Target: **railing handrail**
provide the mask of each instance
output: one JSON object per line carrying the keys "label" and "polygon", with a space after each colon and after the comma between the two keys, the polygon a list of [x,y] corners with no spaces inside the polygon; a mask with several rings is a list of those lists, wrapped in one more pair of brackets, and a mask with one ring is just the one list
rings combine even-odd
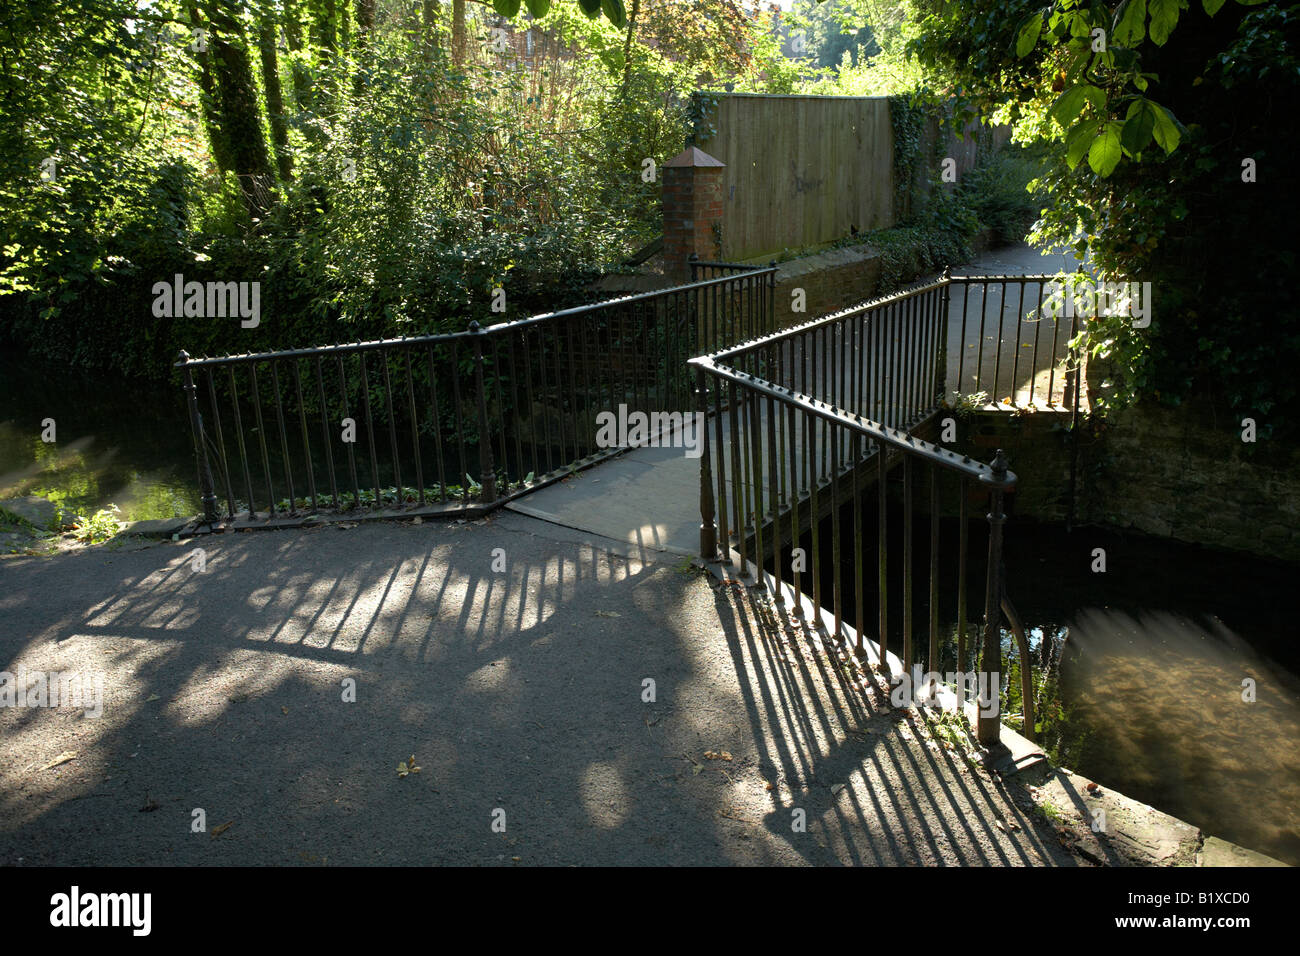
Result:
{"label": "railing handrail", "polygon": [[685,292],[691,292],[765,273],[775,273],[775,267],[768,266],[746,271],[742,276],[732,275],[700,280],[642,293],[637,293],[562,310],[538,314],[463,331],[328,345],[267,352],[199,358],[187,358],[173,364],[177,368],[227,365],[236,363],[344,354],[387,348],[427,345],[456,341],[466,341],[489,334],[501,334],[552,320]]}
{"label": "railing handrail", "polygon": [[823,325],[838,322],[853,315],[908,298],[920,293],[943,287],[949,283],[949,279],[941,278],[903,289],[891,294],[862,302],[833,313],[818,317],[797,325],[788,327],[766,335],[749,339],[702,357],[717,359],[726,358],[749,351],[773,342],[782,341]]}
{"label": "railing handrail", "polygon": [[1062,275],[1069,276],[1077,276],[1076,272],[1063,271],[1057,273],[1049,274],[1004,275],[1000,274],[951,275],[951,282],[1041,282],[1059,279]]}
{"label": "railing handrail", "polygon": [[766,395],[828,421],[835,422],[872,439],[921,458],[941,467],[966,475],[990,487],[1006,491],[1014,489],[1018,478],[1008,469],[1000,478],[992,467],[965,456],[961,456],[910,434],[904,430],[892,428],[791,389],[776,385],[761,378],[717,364],[709,355],[689,359],[689,364],[706,372]]}

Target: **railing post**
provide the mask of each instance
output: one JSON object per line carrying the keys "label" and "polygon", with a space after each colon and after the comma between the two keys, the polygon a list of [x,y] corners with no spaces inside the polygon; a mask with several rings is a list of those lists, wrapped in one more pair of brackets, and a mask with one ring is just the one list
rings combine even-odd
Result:
{"label": "railing post", "polygon": [[1004,484],[1008,475],[1008,462],[1000,447],[991,465],[990,510],[987,515],[989,534],[983,645],[979,668],[978,683],[977,740],[983,746],[991,748],[1000,745],[1000,707],[1001,662],[1000,633],[1002,587],[1000,577],[1002,562],[1002,528],[1005,518],[1003,511]]}
{"label": "railing post", "polygon": [[950,307],[951,277],[951,271],[949,266],[945,266],[943,274],[944,285],[942,299],[942,313],[938,337],[939,341],[938,355],[936,360],[938,364],[936,380],[940,382],[940,388],[938,398],[940,402],[947,398],[947,390],[946,381]]}
{"label": "railing post", "polygon": [[700,425],[703,432],[700,477],[700,557],[706,561],[718,560],[717,531],[714,517],[715,507],[712,476],[711,451],[707,421],[708,407],[705,375],[703,369],[697,369],[697,408],[701,414]]}
{"label": "railing post", "polygon": [[210,525],[218,520],[217,505],[212,474],[208,457],[202,418],[198,408],[197,392],[188,363],[190,356],[182,349],[178,355],[178,365],[183,368],[185,390],[195,446],[196,464],[203,507],[204,523]]}
{"label": "railing post", "polygon": [[774,333],[777,329],[775,314],[776,271],[777,264],[775,260],[769,260],[769,267],[772,271],[768,273],[767,284],[767,300],[766,307],[767,333]]}
{"label": "railing post", "polygon": [[693,283],[698,281],[699,257],[697,253],[692,252],[687,257],[690,273],[690,281]]}
{"label": "railing post", "polygon": [[488,421],[487,402],[483,368],[484,364],[480,334],[482,330],[476,320],[470,322],[469,331],[474,334],[474,357],[479,427],[479,437],[481,501],[488,504],[496,499],[495,478],[495,466],[492,453]]}

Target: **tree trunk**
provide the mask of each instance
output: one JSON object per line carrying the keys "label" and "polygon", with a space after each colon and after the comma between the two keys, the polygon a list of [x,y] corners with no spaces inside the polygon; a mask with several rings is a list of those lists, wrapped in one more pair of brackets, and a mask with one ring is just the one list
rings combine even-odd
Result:
{"label": "tree trunk", "polygon": [[[215,0],[203,6],[207,24],[211,27],[207,51],[201,54],[200,86],[204,96],[204,113],[214,157],[220,170],[236,174],[250,217],[261,219],[275,200],[271,190],[275,180],[262,128],[258,94],[245,35],[227,0]],[[199,6],[190,7],[191,20],[198,26],[206,25]]]}
{"label": "tree trunk", "polygon": [[277,40],[275,22],[269,17],[263,19],[259,26],[259,50],[270,126],[275,149],[276,160],[282,182],[288,182],[293,178],[292,167],[292,156],[290,151],[282,88],[280,80],[276,46]]}
{"label": "tree trunk", "polygon": [[452,0],[452,43],[453,65],[456,69],[460,69],[464,66],[466,47],[466,7],[465,0]]}
{"label": "tree trunk", "polygon": [[358,61],[355,67],[352,83],[354,96],[359,97],[365,86],[362,70],[370,68],[367,55],[373,30],[377,0],[355,0],[355,16],[357,27],[355,46]]}

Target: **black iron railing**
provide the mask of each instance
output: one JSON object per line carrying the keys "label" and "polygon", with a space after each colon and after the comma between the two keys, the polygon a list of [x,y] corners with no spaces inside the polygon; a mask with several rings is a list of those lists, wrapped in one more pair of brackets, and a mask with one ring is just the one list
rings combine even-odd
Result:
{"label": "black iron railing", "polygon": [[1072,345],[1082,324],[1077,310],[1053,307],[1053,286],[1069,280],[1060,275],[982,276],[952,276],[951,303],[952,331],[962,346],[950,360],[950,385],[961,395],[984,394],[988,403],[1021,407],[1031,406],[1073,410],[1080,397],[1076,384],[1081,378],[1082,351]]}
{"label": "black iron railing", "polygon": [[694,410],[687,358],[770,332],[774,326],[771,268],[744,269],[689,284],[480,328],[475,322],[464,332],[214,358],[178,357],[193,429],[205,521],[285,514],[366,504],[410,509],[493,505],[623,450],[601,445],[596,421],[601,412]]}
{"label": "black iron railing", "polygon": [[[1017,482],[1001,450],[988,466],[915,437],[910,431],[937,413],[943,400],[949,323],[949,281],[945,278],[796,327],[693,359],[701,407],[726,408],[712,417],[701,456],[701,556],[753,568],[759,580],[769,580],[778,605],[785,603],[787,585],[833,615],[832,635],[840,641],[848,637],[844,608],[852,607],[852,649],[864,654],[864,636],[875,631],[879,666],[887,668],[892,629],[901,616],[900,657],[905,670],[922,663],[928,672],[940,672],[942,660],[955,662],[955,672],[980,674],[978,737],[985,744],[997,742],[1003,606],[1002,553],[1003,499]],[[982,641],[969,642],[968,601],[974,547],[970,506],[984,494],[988,498]],[[915,570],[917,517],[929,524],[923,548],[929,575],[920,579]],[[925,654],[916,645],[918,602],[928,615]],[[955,647],[947,648],[949,632],[939,624],[944,603],[955,620]],[[955,581],[940,572],[944,551],[955,558]],[[970,654],[982,642],[982,651],[973,671]],[[829,548],[820,540],[829,514]],[[927,588],[926,598],[916,601],[918,583]],[[875,622],[868,623],[868,604],[875,603]],[[967,685],[958,683],[963,703]]]}

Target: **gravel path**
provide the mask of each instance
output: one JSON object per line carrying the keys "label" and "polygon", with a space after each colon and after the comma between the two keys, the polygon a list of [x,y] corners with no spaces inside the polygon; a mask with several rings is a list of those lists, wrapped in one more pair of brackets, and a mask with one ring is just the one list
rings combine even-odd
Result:
{"label": "gravel path", "polygon": [[[0,865],[81,864],[549,864],[1072,864],[1073,859],[1002,792],[1000,783],[931,740],[910,711],[884,713],[803,638],[789,635],[754,595],[693,572],[672,555],[644,554],[522,515],[503,513],[487,521],[456,524],[381,522],[5,559],[0,564],[0,669],[103,675],[102,716],[71,707],[0,707]],[[421,772],[399,777],[397,765],[412,755]],[[205,570],[194,570],[195,544],[205,549]],[[206,816],[206,832],[191,832],[197,809]],[[346,680],[355,680],[355,703],[343,700]]]}

